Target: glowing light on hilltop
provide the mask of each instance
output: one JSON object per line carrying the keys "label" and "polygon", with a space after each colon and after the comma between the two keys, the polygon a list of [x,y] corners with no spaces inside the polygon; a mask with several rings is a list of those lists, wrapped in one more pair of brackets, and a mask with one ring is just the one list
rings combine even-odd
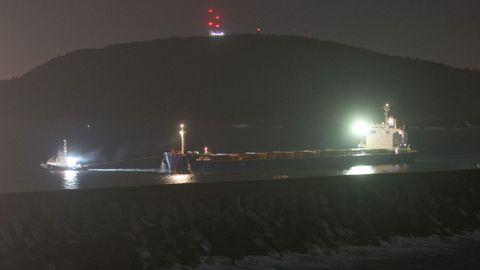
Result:
{"label": "glowing light on hilltop", "polygon": [[222,32],[222,16],[219,15],[215,10],[211,8],[211,9],[208,10],[208,23],[209,35],[213,37],[222,36],[226,35],[225,34],[223,30]]}
{"label": "glowing light on hilltop", "polygon": [[223,36],[226,34],[223,32],[210,32],[210,36],[214,37],[217,36]]}

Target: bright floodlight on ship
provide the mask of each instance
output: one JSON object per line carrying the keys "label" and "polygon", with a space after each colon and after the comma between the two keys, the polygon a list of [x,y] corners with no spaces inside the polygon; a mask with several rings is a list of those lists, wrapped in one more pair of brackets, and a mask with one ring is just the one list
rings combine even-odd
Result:
{"label": "bright floodlight on ship", "polygon": [[353,131],[356,135],[363,136],[367,134],[370,128],[370,126],[366,121],[362,120],[358,120],[354,123],[353,127]]}
{"label": "bright floodlight on ship", "polygon": [[78,164],[79,158],[75,157],[67,157],[66,160],[69,167],[76,167]]}

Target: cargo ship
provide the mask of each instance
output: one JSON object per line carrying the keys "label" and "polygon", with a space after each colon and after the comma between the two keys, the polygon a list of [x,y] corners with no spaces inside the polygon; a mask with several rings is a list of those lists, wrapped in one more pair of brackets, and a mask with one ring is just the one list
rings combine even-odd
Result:
{"label": "cargo ship", "polygon": [[387,103],[383,108],[385,117],[382,123],[364,126],[365,133],[361,142],[357,148],[347,149],[336,149],[288,151],[230,153],[210,153],[207,148],[201,153],[197,151],[185,151],[185,130],[182,124],[179,132],[181,139],[181,150],[177,152],[173,151],[164,153],[164,161],[169,173],[199,173],[222,172],[270,171],[309,170],[314,169],[337,168],[360,165],[397,164],[409,163],[414,161],[417,151],[411,148],[408,142],[408,135],[404,128],[398,128],[396,119],[389,115],[390,107]]}

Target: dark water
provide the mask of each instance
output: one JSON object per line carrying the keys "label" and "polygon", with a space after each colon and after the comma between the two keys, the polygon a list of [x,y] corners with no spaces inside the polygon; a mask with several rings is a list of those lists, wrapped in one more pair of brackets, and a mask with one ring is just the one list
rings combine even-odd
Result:
{"label": "dark water", "polygon": [[280,171],[237,173],[218,173],[194,175],[190,174],[183,174],[175,175],[169,174],[161,168],[143,169],[113,169],[78,171],[65,171],[51,172],[38,168],[22,171],[4,171],[1,175],[13,175],[13,177],[3,178],[0,182],[0,189],[4,192],[15,192],[68,189],[81,189],[138,186],[145,185],[179,184],[256,180],[275,180],[282,181],[290,179],[315,176],[353,175],[383,173],[394,173],[451,170],[480,169],[480,154],[455,154],[453,155],[437,155],[419,156],[414,164],[392,164],[369,166],[357,166],[324,170],[292,171]]}
{"label": "dark water", "polygon": [[[176,123],[152,120],[119,119],[115,120],[61,119],[40,120],[34,121],[0,119],[0,193],[48,190],[74,189],[167,184],[197,183],[221,181],[263,180],[273,179],[284,180],[300,177],[353,174],[394,173],[425,171],[475,169],[480,167],[480,128],[457,128],[453,129],[437,127],[417,128],[410,128],[410,143],[421,153],[414,164],[405,164],[370,166],[359,166],[348,168],[333,168],[326,170],[292,171],[197,175],[168,175],[160,166],[147,170],[96,170],[81,172],[68,171],[62,172],[48,172],[40,169],[39,164],[55,154],[59,140],[65,138],[69,140],[69,154],[81,157],[85,163],[127,159],[160,154],[179,144]],[[187,128],[187,149],[202,149],[205,145],[215,152],[289,150],[355,147],[360,139],[352,135],[349,125],[338,125],[330,127],[302,126],[259,126],[239,125],[189,124]]]}

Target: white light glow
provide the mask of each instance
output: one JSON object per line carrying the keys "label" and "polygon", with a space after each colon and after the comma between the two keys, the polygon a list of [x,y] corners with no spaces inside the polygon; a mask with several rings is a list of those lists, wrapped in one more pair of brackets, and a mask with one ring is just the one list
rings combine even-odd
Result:
{"label": "white light glow", "polygon": [[191,183],[195,182],[194,178],[192,174],[171,174],[173,175],[169,175],[166,177],[169,184],[180,184]]}
{"label": "white light glow", "polygon": [[361,136],[366,135],[370,129],[370,125],[365,121],[361,120],[359,120],[355,122],[352,129],[355,134]]}
{"label": "white light glow", "polygon": [[223,32],[219,32],[211,31],[210,34],[210,36],[214,36],[212,37],[219,36],[223,36],[226,34]]}
{"label": "white light glow", "polygon": [[373,167],[371,166],[361,165],[363,166],[354,166],[344,172],[345,175],[364,175],[376,173]]}
{"label": "white light glow", "polygon": [[72,170],[63,171],[64,188],[67,189],[77,189],[78,187],[78,181],[77,177],[78,175],[78,171]]}
{"label": "white light glow", "polygon": [[394,124],[394,119],[391,117],[389,117],[388,120],[388,124],[391,126],[395,125]]}
{"label": "white light glow", "polygon": [[69,167],[74,167],[78,166],[78,164],[79,158],[75,157],[67,157],[66,160]]}

